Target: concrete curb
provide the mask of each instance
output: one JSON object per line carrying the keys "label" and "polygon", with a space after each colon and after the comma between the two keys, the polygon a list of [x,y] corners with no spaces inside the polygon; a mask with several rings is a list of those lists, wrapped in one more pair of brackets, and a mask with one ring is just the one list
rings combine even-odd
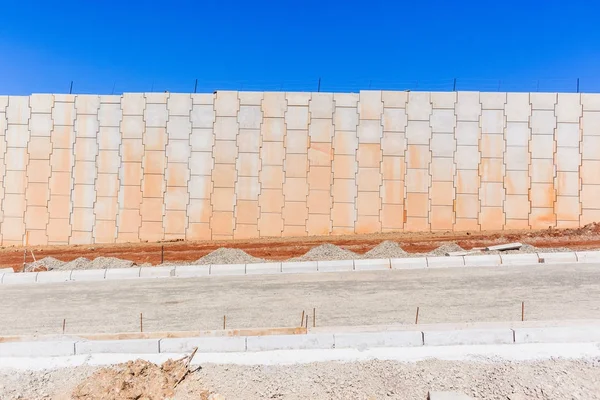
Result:
{"label": "concrete curb", "polygon": [[0,274],[0,285],[67,282],[72,281],[78,282],[146,278],[160,278],[177,277],[181,278],[225,276],[259,275],[287,273],[346,272],[355,271],[396,270],[447,268],[518,266],[569,263],[600,263],[600,251],[586,251],[582,252],[550,252],[492,255],[443,256],[437,257],[415,257],[384,259],[337,260],[298,262],[276,262],[244,264],[196,265],[183,265],[159,267],[142,267],[118,269],[109,269],[61,271],[23,273],[10,273]]}
{"label": "concrete curb", "polygon": [[364,332],[324,332],[290,335],[238,336],[213,336],[174,338],[167,338],[110,340],[80,340],[68,337],[62,340],[22,342],[14,341],[0,343],[0,357],[50,357],[97,354],[137,354],[188,353],[197,346],[199,353],[235,353],[287,350],[355,349],[362,350],[370,348],[475,345],[506,345],[536,343],[593,343],[600,342],[600,322],[585,325],[532,327],[496,328],[437,329],[433,327],[423,330],[391,330]]}

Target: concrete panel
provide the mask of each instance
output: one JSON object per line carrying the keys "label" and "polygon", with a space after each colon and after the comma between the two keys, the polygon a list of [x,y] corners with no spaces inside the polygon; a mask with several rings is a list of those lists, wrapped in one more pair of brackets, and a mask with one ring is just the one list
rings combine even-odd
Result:
{"label": "concrete panel", "polygon": [[432,112],[432,106],[430,97],[430,93],[424,92],[410,92],[408,95],[408,102],[406,106],[406,110],[409,120],[420,121],[429,121],[430,116]]}
{"label": "concrete panel", "polygon": [[337,260],[333,261],[317,261],[317,268],[319,272],[335,272],[352,271],[354,268],[354,260]]}
{"label": "concrete panel", "polygon": [[501,265],[501,259],[500,255],[467,255],[463,257],[464,259],[464,267],[495,267]]}
{"label": "concrete panel", "polygon": [[4,274],[3,281],[2,279],[2,284],[6,285],[7,284],[31,284],[36,282],[37,278],[38,272],[33,272],[29,273],[22,273]]}
{"label": "concrete panel", "polygon": [[[175,267],[141,267],[139,271],[139,278],[161,278],[175,276]],[[204,268],[205,274],[200,276],[208,275],[208,268]],[[195,265],[194,268],[198,268]]]}
{"label": "concrete panel", "polygon": [[533,110],[554,110],[557,102],[557,93],[544,93],[537,92],[535,93],[530,93],[530,100]]}
{"label": "concrete panel", "polygon": [[481,105],[479,96],[479,92],[458,92],[458,97],[455,109],[457,121],[479,121],[481,113]]}
{"label": "concrete panel", "polygon": [[312,96],[309,105],[310,114],[312,119],[311,124],[315,119],[319,119],[323,118],[327,119],[331,119],[333,114],[334,110],[333,94],[329,93],[312,93]]}
{"label": "concrete panel", "polygon": [[395,270],[400,269],[420,269],[427,268],[427,258],[423,257],[409,257],[405,258],[393,258],[390,260],[391,268]]}
{"label": "concrete panel", "polygon": [[244,275],[246,272],[246,264],[225,264],[221,265],[210,265],[210,276],[221,276],[240,275]]}
{"label": "concrete panel", "polygon": [[588,263],[593,263],[600,262],[600,251],[580,251],[576,252],[577,261],[579,262]]}
{"label": "concrete panel", "polygon": [[106,270],[105,279],[108,280],[136,279],[140,277],[140,267],[120,268],[112,268],[109,266]]}
{"label": "concrete panel", "polygon": [[360,93],[334,93],[334,99],[336,107],[351,107],[356,108],[358,104],[360,97]]}
{"label": "concrete panel", "polygon": [[310,273],[318,271],[317,266],[317,261],[308,261],[304,262],[281,262],[281,269],[283,273]]}
{"label": "concrete panel", "polygon": [[189,353],[198,347],[198,353],[213,353],[236,352],[242,352],[246,351],[246,337],[198,337],[194,338],[169,338],[160,340],[160,353]]}
{"label": "concrete panel", "polygon": [[464,256],[444,256],[442,257],[426,257],[427,263],[427,268],[442,268],[461,267],[465,266]]}
{"label": "concrete panel", "polygon": [[281,273],[281,263],[275,262],[270,263],[245,264],[245,272],[247,275],[260,274],[274,274]]}
{"label": "concrete panel", "polygon": [[101,281],[105,279],[106,269],[93,269],[89,270],[73,270],[71,274],[71,281]]}
{"label": "concrete panel", "polygon": [[384,107],[389,108],[405,108],[408,101],[408,97],[409,93],[408,91],[383,91],[382,94],[382,100],[384,103]]}
{"label": "concrete panel", "polygon": [[362,260],[358,259],[354,261],[354,269],[357,271],[383,270],[387,270],[391,269],[390,259],[366,259]]}
{"label": "concrete panel", "polygon": [[42,272],[37,274],[36,283],[46,283],[63,282],[70,281],[72,271],[52,271]]}
{"label": "concrete panel", "polygon": [[334,348],[334,334],[320,334],[292,335],[251,336],[247,338],[247,351],[253,352],[258,351],[283,350],[328,349]]}
{"label": "concrete panel", "polygon": [[514,333],[515,343],[575,343],[596,342],[600,341],[600,325],[585,325],[581,326],[575,325],[564,327],[531,327],[515,328]]}
{"label": "concrete panel", "polygon": [[575,252],[555,252],[549,253],[539,252],[537,254],[539,258],[540,263],[550,264],[565,263],[577,262],[577,257]]}
{"label": "concrete panel", "polygon": [[46,341],[24,342],[12,342],[0,343],[0,357],[60,357],[73,356],[75,353],[75,341],[71,340],[62,340],[60,341]]}
{"label": "concrete panel", "polygon": [[539,258],[536,253],[529,254],[501,254],[502,265],[529,265],[538,264]]}
{"label": "concrete panel", "polygon": [[171,276],[174,276],[182,278],[193,277],[206,276],[210,275],[210,266],[206,265],[187,265],[179,266],[179,265],[175,267],[175,273]]}
{"label": "concrete panel", "polygon": [[503,344],[513,344],[513,330],[506,328],[501,329],[480,329],[458,330],[449,330],[429,331],[427,330],[423,332],[424,341],[424,345],[440,346],[463,345],[480,345]]}
{"label": "concrete panel", "polygon": [[155,354],[159,353],[159,345],[160,339],[129,339],[127,340],[113,340],[91,341],[80,341],[75,343],[75,354],[99,354],[103,353],[114,354]]}
{"label": "concrete panel", "polygon": [[411,347],[423,345],[422,333],[419,331],[386,331],[382,332],[371,332],[349,333],[334,333],[335,348],[352,348],[360,350],[381,347]]}

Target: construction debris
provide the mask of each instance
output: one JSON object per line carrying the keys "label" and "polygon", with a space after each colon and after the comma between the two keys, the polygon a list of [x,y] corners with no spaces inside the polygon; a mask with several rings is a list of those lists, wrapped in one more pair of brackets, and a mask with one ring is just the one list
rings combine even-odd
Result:
{"label": "construction debris", "polygon": [[500,251],[515,250],[519,250],[523,245],[522,243],[516,242],[515,243],[511,243],[499,245],[489,246],[484,249],[487,251]]}

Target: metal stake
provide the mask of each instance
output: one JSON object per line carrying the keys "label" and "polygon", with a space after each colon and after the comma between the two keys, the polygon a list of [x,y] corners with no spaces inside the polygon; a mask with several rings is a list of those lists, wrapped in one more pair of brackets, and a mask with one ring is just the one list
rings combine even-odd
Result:
{"label": "metal stake", "polygon": [[416,311],[415,324],[418,324],[419,312],[419,307],[417,307]]}

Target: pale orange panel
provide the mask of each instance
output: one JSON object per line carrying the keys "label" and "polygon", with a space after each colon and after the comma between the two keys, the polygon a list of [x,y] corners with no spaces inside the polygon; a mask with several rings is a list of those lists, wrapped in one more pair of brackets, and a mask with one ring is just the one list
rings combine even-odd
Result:
{"label": "pale orange panel", "polygon": [[385,228],[396,229],[401,230],[404,226],[404,205],[384,204],[382,206],[381,217],[382,227]]}
{"label": "pale orange panel", "polygon": [[532,229],[545,229],[556,226],[556,217],[553,211],[553,208],[532,208],[529,221],[530,225]]}
{"label": "pale orange panel", "polygon": [[51,141],[49,137],[32,137],[29,141],[28,146],[28,150],[29,156],[31,160],[37,159],[38,160],[49,160],[52,149],[52,145]]}
{"label": "pale orange panel", "polygon": [[381,208],[381,200],[379,192],[359,192],[356,200],[357,212],[359,216],[363,215],[378,216],[380,212]]}
{"label": "pale orange panel", "polygon": [[382,159],[381,144],[360,144],[357,151],[357,157],[358,163],[360,168],[367,167],[381,168]]}
{"label": "pale orange panel", "polygon": [[235,164],[238,153],[237,145],[235,141],[216,140],[213,151],[212,153],[216,163],[221,164]]}
{"label": "pale orange panel", "polygon": [[46,206],[49,198],[49,189],[47,183],[29,183],[26,193],[26,200],[28,206]]}
{"label": "pale orange panel", "polygon": [[600,185],[582,185],[581,200],[582,208],[595,209],[600,209]]}
{"label": "pale orange panel", "polygon": [[121,152],[122,162],[141,162],[144,155],[144,148],[143,144],[142,139],[122,139]]}
{"label": "pale orange panel", "polygon": [[394,156],[383,156],[381,168],[382,174],[383,179],[388,180],[403,180],[405,176],[405,161],[404,157]]}
{"label": "pale orange panel", "polygon": [[412,169],[427,169],[429,165],[431,158],[429,147],[426,145],[407,145],[407,154],[406,158],[407,168]]}
{"label": "pale orange panel", "polygon": [[591,223],[600,221],[600,209],[584,209],[583,208],[582,213],[580,220],[580,225],[584,226],[583,225]]}
{"label": "pale orange panel", "polygon": [[311,214],[325,214],[329,215],[331,211],[332,205],[332,201],[331,196],[329,190],[310,190],[307,200],[307,205]]}
{"label": "pale orange panel", "polygon": [[260,181],[262,189],[282,189],[284,180],[284,172],[282,166],[263,166],[263,167],[259,174]]}
{"label": "pale orange panel", "polygon": [[505,146],[504,135],[502,134],[482,134],[480,141],[480,150],[482,158],[503,158],[503,155]]}
{"label": "pale orange panel", "polygon": [[310,147],[308,150],[308,157],[311,169],[314,166],[330,166],[332,162],[333,158],[333,151],[332,147],[330,143],[311,143]]}
{"label": "pale orange panel", "polygon": [[529,220],[527,219],[507,219],[505,225],[505,229],[508,230],[522,230],[531,229],[529,225]]}
{"label": "pale orange panel", "polygon": [[29,183],[36,182],[48,184],[47,183],[51,175],[51,168],[47,160],[30,160],[27,171],[27,178]]}
{"label": "pale orange panel", "polygon": [[[99,174],[97,177],[95,187],[97,196],[110,197],[116,197],[118,194],[119,186],[118,175],[112,174]],[[55,186],[52,186],[53,180],[56,174],[54,172],[51,178],[51,194],[54,195],[55,193]],[[56,186],[62,184],[61,179],[56,179]],[[70,187],[70,181],[69,184]]]}
{"label": "pale orange panel", "polygon": [[334,137],[333,141],[334,145],[334,153],[341,155],[355,155],[358,148],[358,138],[356,132],[344,132],[336,131]]}
{"label": "pale orange panel", "polygon": [[281,237],[283,230],[283,219],[281,213],[265,213],[261,212],[260,218],[258,222],[258,226],[259,232],[261,237]]}
{"label": "pale orange panel", "polygon": [[144,173],[149,174],[164,174],[166,166],[166,154],[162,151],[146,151],[144,156],[143,163],[143,167]]}
{"label": "pale orange panel", "polygon": [[381,223],[378,216],[373,216],[359,215],[357,219],[355,226],[355,232],[358,234],[379,233],[381,230]]}
{"label": "pale orange panel", "polygon": [[582,163],[580,172],[581,176],[582,184],[600,184],[600,161],[584,160]]}
{"label": "pale orange panel", "polygon": [[359,191],[375,191],[379,192],[380,188],[382,184],[382,176],[379,168],[360,168],[356,177],[357,185]]}
{"label": "pale orange panel", "polygon": [[427,218],[429,213],[429,199],[427,193],[407,193],[406,202],[406,213],[408,217],[423,217]]}
{"label": "pale orange panel", "polygon": [[142,241],[146,240],[151,242],[163,240],[164,236],[164,230],[162,218],[160,222],[153,221],[155,222],[146,221],[142,222],[139,235]]}
{"label": "pale orange panel", "polygon": [[50,214],[50,218],[55,218],[66,219],[70,218],[70,213],[71,207],[70,196],[56,196],[52,195],[50,199],[48,205],[48,209]]}
{"label": "pale orange panel", "polygon": [[[562,196],[578,196],[581,188],[581,184],[578,172],[557,172],[556,185],[557,195]],[[597,175],[600,175],[600,170],[597,170]]]}
{"label": "pale orange panel", "polygon": [[212,172],[212,177],[214,188],[220,187],[223,188],[232,188],[235,186],[236,176],[236,170],[234,164],[215,164],[214,168]]}
{"label": "pale orange panel", "polygon": [[163,220],[163,198],[144,198],[140,207],[140,212],[142,217],[142,221],[150,221],[159,222]]}
{"label": "pale orange panel", "polygon": [[211,240],[212,233],[210,227],[209,223],[190,223],[186,232],[186,240]]}
{"label": "pale orange panel", "polygon": [[504,204],[504,208],[507,220],[510,219],[521,219],[528,220],[530,211],[530,203],[528,195],[507,195]]}
{"label": "pale orange panel", "polygon": [[335,202],[339,202],[354,203],[357,194],[357,190],[356,183],[354,179],[334,179],[332,191],[333,197]]}
{"label": "pale orange panel", "polygon": [[335,228],[340,227],[354,227],[356,218],[356,214],[355,205],[352,203],[334,203],[331,211],[331,215],[332,223]]}
{"label": "pale orange panel", "polygon": [[[53,172],[50,178],[49,185],[52,195],[71,195],[71,177],[70,173],[66,172]],[[99,180],[96,184],[104,183]],[[109,189],[110,187],[106,188]],[[115,193],[116,196],[116,190]]]}
{"label": "pale orange panel", "polygon": [[120,210],[118,218],[119,236],[121,236],[121,233],[137,233],[141,224],[141,216],[139,213],[139,209],[134,209],[128,210]]}
{"label": "pale orange panel", "polygon": [[261,214],[264,213],[281,213],[281,209],[283,208],[284,198],[282,189],[264,189],[259,196],[259,203]]}
{"label": "pale orange panel", "polygon": [[116,221],[96,221],[94,228],[94,235],[96,243],[114,243],[116,236]]}
{"label": "pale orange panel", "polygon": [[264,142],[260,151],[262,164],[264,166],[271,165],[275,165],[282,166],[284,163],[285,154],[285,150],[283,142]]}
{"label": "pale orange panel", "polygon": [[431,210],[430,220],[431,224],[431,230],[435,231],[438,230],[447,230],[452,231],[454,224],[454,212],[452,206],[436,206],[432,205]]}
{"label": "pale orange panel", "polygon": [[74,208],[72,214],[72,227],[73,231],[79,231],[92,232],[95,219],[93,209],[85,208]]}
{"label": "pale orange panel", "polygon": [[296,237],[307,236],[308,234],[306,231],[306,227],[304,226],[291,226],[285,225],[283,231],[282,236],[287,237]]}
{"label": "pale orange panel", "polygon": [[189,186],[190,172],[187,164],[183,163],[168,163],[166,173],[166,182],[168,187],[185,187]]}
{"label": "pale orange panel", "polygon": [[233,212],[235,203],[235,193],[233,188],[214,188],[211,199],[211,202],[213,206],[213,210],[218,211],[228,211]]}
{"label": "pale orange panel", "polygon": [[267,142],[272,141],[279,142],[283,142],[286,131],[285,119],[281,118],[264,118],[260,127],[263,141]]}
{"label": "pale orange panel", "polygon": [[[49,242],[53,242],[68,243],[69,237],[71,233],[71,228],[70,223],[68,218],[64,219],[50,219],[47,229],[48,239]],[[6,236],[3,237],[6,239]]]}
{"label": "pale orange panel", "polygon": [[72,165],[74,161],[74,157],[71,149],[58,149],[54,148],[51,158],[51,166],[53,172],[67,172],[71,173]]}
{"label": "pale orange panel", "polygon": [[142,167],[142,163],[122,163],[122,178],[121,185],[140,185],[142,178],[143,171]]}
{"label": "pale orange panel", "polygon": [[504,213],[502,207],[486,207],[482,206],[481,211],[479,215],[481,230],[502,230],[504,226],[504,222],[505,218]]}
{"label": "pale orange panel", "polygon": [[[431,202],[432,206],[453,206],[454,202],[454,191],[453,182],[433,182],[431,188]],[[432,222],[432,229],[433,227],[433,220]]]}
{"label": "pale orange panel", "polygon": [[36,207],[28,206],[27,211],[25,215],[25,222],[27,230],[32,229],[36,229],[45,230],[49,220],[49,215],[47,207]]}
{"label": "pale orange panel", "polygon": [[579,220],[574,220],[570,221],[557,221],[556,226],[557,229],[570,229],[577,228],[581,226]]}
{"label": "pale orange panel", "polygon": [[306,201],[308,190],[308,184],[306,178],[287,178],[283,186],[283,192],[285,197],[285,201]]}
{"label": "pale orange panel", "polygon": [[123,186],[121,189],[123,193],[122,201],[120,205],[121,208],[130,209],[138,209],[142,201],[142,194],[141,190],[139,186]]}
{"label": "pale orange panel", "polygon": [[503,182],[504,177],[504,166],[503,159],[489,158],[482,158],[479,166],[479,170],[481,181],[488,182]]}
{"label": "pale orange panel", "polygon": [[555,211],[557,220],[568,221],[579,221],[580,216],[581,212],[581,205],[578,197],[562,196],[557,196],[555,206]]}
{"label": "pale orange panel", "polygon": [[287,154],[285,162],[285,173],[286,177],[292,177],[307,178],[309,166],[308,161],[308,156],[305,154]]}
{"label": "pale orange panel", "polygon": [[427,217],[408,217],[404,225],[404,231],[413,232],[426,232],[430,231],[430,227],[429,222]]}
{"label": "pale orange panel", "polygon": [[300,225],[303,227],[305,227],[308,216],[308,212],[307,203],[304,201],[295,202],[297,201],[286,201],[283,208],[283,217],[285,226],[290,225]]}
{"label": "pale orange panel", "polygon": [[187,220],[186,211],[182,210],[172,210],[165,212],[164,222],[165,230],[165,235],[169,234],[173,234],[184,235],[187,224]]}
{"label": "pale orange panel", "polygon": [[[187,208],[190,223],[209,223],[212,212],[212,206],[210,200],[204,199],[191,199],[188,207]],[[239,200],[238,202],[238,208],[239,206]]]}
{"label": "pale orange panel", "polygon": [[492,182],[482,182],[480,188],[479,195],[481,202],[481,206],[495,206],[502,207],[505,197],[504,188],[502,183]]}
{"label": "pale orange panel", "polygon": [[254,224],[237,224],[233,236],[234,239],[248,239],[257,238],[260,236],[258,228],[258,225]]}
{"label": "pale orange panel", "polygon": [[335,155],[333,161],[333,171],[334,179],[354,179],[357,173],[358,169],[358,164],[354,155]]}
{"label": "pale orange panel", "polygon": [[212,215],[211,223],[212,233],[214,235],[233,235],[234,225],[234,217],[233,212],[214,211]]}
{"label": "pale orange panel", "polygon": [[310,191],[317,190],[330,190],[331,184],[331,176],[332,174],[331,167],[319,167],[311,166],[309,170],[308,176],[308,180]]}
{"label": "pale orange panel", "polygon": [[116,239],[116,243],[135,243],[140,241],[139,234],[136,232],[119,232]]}
{"label": "pale orange panel", "polygon": [[527,171],[506,171],[506,174],[504,182],[504,186],[506,189],[506,195],[519,194],[528,194],[529,191],[530,181],[529,175]]}
{"label": "pale orange panel", "polygon": [[[236,206],[235,214],[236,216],[236,224],[252,224],[256,225],[258,220],[260,211],[259,204],[257,200],[238,200]],[[190,220],[192,220],[191,215],[190,216]]]}
{"label": "pale orange panel", "polygon": [[142,187],[143,197],[158,197],[162,198],[164,194],[164,175],[146,174],[143,178]]}
{"label": "pale orange panel", "polygon": [[322,214],[309,214],[306,230],[307,228],[308,235],[328,235],[331,230],[331,223],[329,214],[326,215]]}
{"label": "pale orange panel", "polygon": [[92,244],[93,239],[92,234],[92,232],[73,231],[70,238],[69,239],[69,244],[74,245],[88,244]]}
{"label": "pale orange panel", "polygon": [[455,205],[457,221],[458,223],[458,218],[464,218],[477,219],[480,207],[479,203],[479,199],[477,195],[469,194],[456,194],[456,201]]}
{"label": "pale orange panel", "polygon": [[455,168],[454,160],[451,158],[433,158],[431,164],[430,172],[431,170],[432,181],[450,181],[450,182],[454,180]]}
{"label": "pale orange panel", "polygon": [[477,218],[456,218],[456,221],[454,225],[453,230],[456,232],[473,231],[479,231],[480,229]]}
{"label": "pale orange panel", "polygon": [[554,186],[552,183],[547,184],[545,183],[532,183],[530,193],[531,207],[553,208],[556,197]]}
{"label": "pale orange panel", "polygon": [[36,246],[40,246],[47,245],[48,243],[48,237],[45,230],[45,226],[43,230],[31,230],[27,232],[29,232],[28,241],[29,245]]}
{"label": "pale orange panel", "polygon": [[392,180],[384,180],[381,189],[381,195],[383,204],[395,204],[399,205],[404,203],[404,181]]}
{"label": "pale orange panel", "polygon": [[[97,197],[94,208],[97,220],[116,220],[118,210],[117,197]],[[161,202],[162,204],[162,199],[159,199]]]}

